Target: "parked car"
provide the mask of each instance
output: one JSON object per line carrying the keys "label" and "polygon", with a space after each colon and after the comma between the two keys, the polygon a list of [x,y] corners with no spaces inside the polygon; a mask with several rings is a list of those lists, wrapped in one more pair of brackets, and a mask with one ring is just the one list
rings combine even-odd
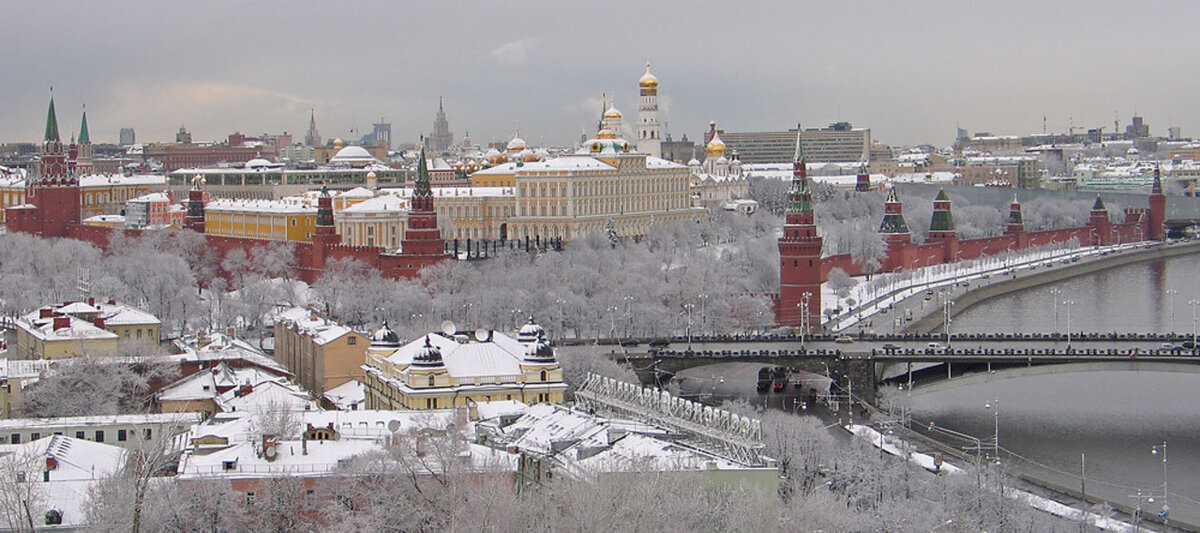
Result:
{"label": "parked car", "polygon": [[648,344],[650,347],[659,348],[667,346],[671,343],[667,338],[659,338],[657,339],[651,340]]}
{"label": "parked car", "polygon": [[841,344],[849,344],[854,342],[853,338],[847,335],[841,335],[835,338],[835,342]]}
{"label": "parked car", "polygon": [[641,342],[637,339],[625,339],[620,342],[620,346],[625,347],[637,347]]}

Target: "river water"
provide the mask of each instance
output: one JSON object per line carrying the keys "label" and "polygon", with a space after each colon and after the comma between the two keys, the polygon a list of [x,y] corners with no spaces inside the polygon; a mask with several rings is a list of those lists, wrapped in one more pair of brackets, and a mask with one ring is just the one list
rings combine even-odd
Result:
{"label": "river water", "polygon": [[[1134,506],[1139,488],[1144,496],[1154,494],[1155,503],[1143,502],[1143,508],[1161,511],[1164,475],[1161,451],[1152,454],[1154,447],[1167,443],[1166,477],[1171,517],[1200,525],[1200,365],[1193,374],[1186,368],[1171,373],[1147,363],[1136,370],[1064,366],[1059,374],[1031,375],[1020,369],[918,387],[912,392],[911,403],[917,423],[934,423],[984,440],[993,439],[998,421],[1000,446],[1022,457],[1010,462],[1047,480],[1078,490],[1085,456],[1087,494]],[[1072,331],[1168,332],[1192,335],[1194,302],[1200,299],[1200,256],[1184,256],[1126,266],[997,298],[972,307],[953,320],[955,331],[1000,332],[1041,332],[1066,331],[1068,306]],[[998,415],[986,405],[998,403]]]}

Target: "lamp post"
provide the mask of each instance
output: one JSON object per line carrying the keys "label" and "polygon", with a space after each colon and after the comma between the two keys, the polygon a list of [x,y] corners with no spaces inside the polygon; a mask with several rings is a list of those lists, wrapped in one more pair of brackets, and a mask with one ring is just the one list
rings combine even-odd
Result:
{"label": "lamp post", "polygon": [[985,408],[993,411],[994,425],[994,432],[992,441],[993,447],[993,454],[996,462],[999,463],[1000,459],[999,432],[999,409],[998,398],[994,398],[994,400],[990,403],[985,404]]}
{"label": "lamp post", "polygon": [[566,302],[566,300],[559,298],[555,301],[558,307],[559,315],[559,332],[560,338],[565,338],[565,317],[564,313],[563,306]]}
{"label": "lamp post", "polygon": [[1063,302],[1066,307],[1066,315],[1067,337],[1067,348],[1070,349],[1071,341],[1071,306],[1075,304],[1075,302],[1071,300],[1067,300]]}
{"label": "lamp post", "polygon": [[809,328],[809,323],[810,319],[809,314],[809,302],[811,297],[811,293],[806,292],[801,295],[801,300],[798,305],[801,310],[801,347],[805,347],[805,336]]}
{"label": "lamp post", "polygon": [[951,316],[950,309],[954,302],[949,299],[950,291],[942,291],[943,311],[944,329],[946,340],[946,347],[949,348],[951,340],[950,330]]}
{"label": "lamp post", "polygon": [[1057,334],[1059,330],[1058,299],[1062,293],[1062,290],[1056,287],[1054,287],[1048,291],[1052,296],[1054,311],[1054,332]]}
{"label": "lamp post", "polygon": [[1168,496],[1169,496],[1167,472],[1168,463],[1167,450],[1167,444],[1165,440],[1161,445],[1152,446],[1151,453],[1154,455],[1161,455],[1163,472],[1163,485],[1162,510],[1158,515],[1163,518],[1165,522],[1169,515]]}
{"label": "lamp post", "polygon": [[1197,306],[1200,306],[1200,300],[1192,300],[1187,303],[1193,308],[1192,327],[1192,349],[1194,355],[1199,347],[1196,346],[1197,338]]}
{"label": "lamp post", "polygon": [[633,296],[628,295],[623,297],[626,304],[626,312],[628,323],[625,334],[626,338],[630,337],[630,332],[633,327],[632,307]]}
{"label": "lamp post", "polygon": [[692,310],[695,305],[689,302],[683,305],[687,313],[687,325],[686,330],[687,340],[690,350],[692,339],[692,327],[693,323],[692,318]]}
{"label": "lamp post", "polygon": [[708,331],[707,320],[706,305],[709,295],[704,293],[697,295],[701,302],[701,306],[702,310],[701,315],[702,321],[700,331],[702,335]]}
{"label": "lamp post", "polygon": [[619,309],[615,306],[610,306],[606,308],[610,315],[610,339],[615,338],[615,312]]}

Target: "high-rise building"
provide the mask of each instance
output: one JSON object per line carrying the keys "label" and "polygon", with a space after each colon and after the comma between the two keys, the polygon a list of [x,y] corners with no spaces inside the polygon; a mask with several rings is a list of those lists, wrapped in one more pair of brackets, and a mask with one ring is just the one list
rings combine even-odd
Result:
{"label": "high-rise building", "polygon": [[391,124],[383,121],[381,116],[381,123],[373,123],[373,131],[372,135],[374,140],[377,145],[384,145],[389,151],[391,148]]}
{"label": "high-rise building", "polygon": [[321,137],[317,129],[315,121],[315,110],[310,110],[310,123],[305,138],[304,144],[309,147],[317,147],[321,145]]}
{"label": "high-rise building", "polygon": [[658,79],[650,71],[650,64],[647,62],[645,74],[639,79],[639,90],[640,98],[637,148],[641,152],[657,157],[661,157],[662,130],[658,115],[658,106],[657,95]]}
{"label": "high-rise building", "polygon": [[176,143],[183,144],[192,144],[192,137],[191,133],[186,130],[185,126],[181,125],[176,135]]}
{"label": "high-rise building", "polygon": [[872,142],[869,129],[855,129],[847,122],[838,122],[825,128],[791,129],[784,131],[750,132],[719,132],[730,152],[737,151],[742,162],[747,164],[766,163],[784,163],[793,161],[798,130],[804,154],[809,162],[869,162]]}
{"label": "high-rise building", "polygon": [[120,129],[119,138],[119,144],[122,146],[129,146],[135,144],[136,142],[135,130],[131,127],[125,127]]}
{"label": "high-rise building", "polygon": [[448,121],[445,114],[441,97],[439,97],[439,105],[434,124],[433,132],[426,138],[427,148],[438,154],[448,151],[453,143],[453,135],[449,129]]}

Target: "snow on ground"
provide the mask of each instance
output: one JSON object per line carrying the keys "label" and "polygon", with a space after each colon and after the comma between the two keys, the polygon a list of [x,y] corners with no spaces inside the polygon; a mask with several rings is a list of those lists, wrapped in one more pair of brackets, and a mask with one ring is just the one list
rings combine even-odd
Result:
{"label": "snow on ground", "polygon": [[[1084,511],[1026,491],[1006,486],[1003,493],[1006,497],[1022,502],[1034,508],[1062,518],[1074,521],[1084,520],[1089,524],[1103,531],[1126,532],[1136,531],[1134,526],[1125,522],[1105,517],[1095,513]],[[901,458],[910,446],[898,437],[885,435],[868,426],[854,424],[843,426],[847,431],[889,454]],[[934,457],[929,455],[910,451],[907,455],[908,460],[931,472],[938,472]],[[964,470],[947,462],[943,462],[939,471],[951,474],[962,474]]]}
{"label": "snow on ground", "polygon": [[[1045,263],[1076,257],[1085,257],[1142,247],[1146,243],[1135,243],[1100,247],[1079,247],[1075,248],[1045,247],[1012,252],[1007,254],[913,269],[895,273],[875,274],[868,283],[865,276],[854,277],[858,284],[848,290],[847,298],[856,301],[853,314],[843,308],[843,313],[835,316],[831,319],[822,314],[822,322],[830,331],[841,332],[870,321],[872,316],[886,309],[888,305],[925,291],[952,287],[960,281],[974,282],[1022,268],[1034,268]],[[827,308],[830,303],[841,306],[847,302],[839,296],[827,281],[822,286],[822,301]],[[886,326],[881,324],[874,327]]]}

